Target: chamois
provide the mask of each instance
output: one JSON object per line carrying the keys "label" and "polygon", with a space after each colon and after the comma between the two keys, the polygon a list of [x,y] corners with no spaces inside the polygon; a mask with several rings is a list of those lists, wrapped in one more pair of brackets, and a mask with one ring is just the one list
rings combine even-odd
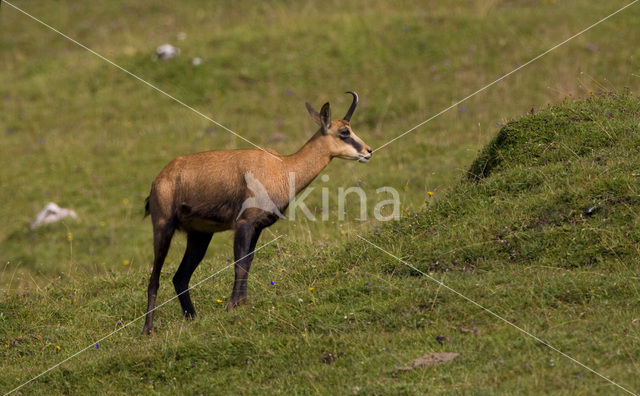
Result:
{"label": "chamois", "polygon": [[305,107],[320,128],[298,152],[284,157],[271,149],[249,149],[208,151],[177,157],[166,166],[153,181],[150,194],[146,200],[145,215],[151,214],[153,229],[154,259],[148,289],[148,303],[143,335],[153,332],[153,314],[161,270],[175,230],[181,230],[187,233],[187,244],[184,256],[173,278],[173,283],[185,317],[192,318],[196,313],[190,298],[188,287],[191,276],[205,255],[213,233],[228,230],[234,230],[235,281],[231,296],[226,306],[227,311],[246,302],[248,275],[257,241],[262,230],[276,222],[294,197],[292,193],[298,194],[336,157],[368,163],[373,151],[351,130],[350,120],[358,102],[358,94],[349,91],[353,96],[353,101],[345,116],[339,120],[332,120],[329,102],[324,104],[318,114],[308,102]]}

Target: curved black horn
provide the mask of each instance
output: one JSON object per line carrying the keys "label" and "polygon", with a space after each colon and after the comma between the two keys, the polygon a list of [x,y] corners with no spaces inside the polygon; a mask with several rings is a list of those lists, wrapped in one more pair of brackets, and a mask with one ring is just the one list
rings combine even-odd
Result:
{"label": "curved black horn", "polygon": [[350,121],[350,119],[352,115],[355,110],[358,103],[358,94],[352,91],[348,91],[344,93],[347,93],[353,95],[353,101],[345,116],[343,118],[344,121]]}

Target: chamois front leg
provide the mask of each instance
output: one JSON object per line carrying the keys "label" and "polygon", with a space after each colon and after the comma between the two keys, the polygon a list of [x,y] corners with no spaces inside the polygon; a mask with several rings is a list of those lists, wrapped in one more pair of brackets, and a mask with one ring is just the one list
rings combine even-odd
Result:
{"label": "chamois front leg", "polygon": [[188,287],[192,275],[195,270],[204,257],[212,237],[213,233],[206,233],[193,231],[188,233],[187,238],[187,245],[185,253],[181,263],[173,278],[173,283],[180,302],[183,313],[187,319],[195,318],[196,313],[191,300]]}
{"label": "chamois front leg", "polygon": [[246,303],[247,287],[248,276],[252,260],[253,260],[255,247],[262,228],[255,225],[249,222],[243,221],[236,226],[234,238],[235,277],[235,280],[232,293],[226,308],[227,312],[238,306]]}

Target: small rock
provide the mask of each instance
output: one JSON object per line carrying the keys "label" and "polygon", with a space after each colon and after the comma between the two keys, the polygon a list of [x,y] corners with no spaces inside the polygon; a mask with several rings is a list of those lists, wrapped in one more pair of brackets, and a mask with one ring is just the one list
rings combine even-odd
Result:
{"label": "small rock", "polygon": [[597,212],[600,208],[600,206],[599,205],[595,205],[586,210],[584,214],[587,216],[591,216]]}
{"label": "small rock", "polygon": [[50,201],[44,208],[36,217],[30,225],[30,229],[33,230],[43,225],[52,223],[57,222],[65,218],[70,218],[77,219],[77,213],[71,209],[61,208],[56,204]]}
{"label": "small rock", "polygon": [[171,45],[172,44],[164,44],[156,48],[156,56],[157,58],[165,61],[170,59],[180,54],[180,49]]}
{"label": "small rock", "polygon": [[333,354],[329,352],[330,353],[327,353],[323,356],[321,361],[325,364],[330,364],[334,362],[335,358]]}
{"label": "small rock", "polygon": [[443,352],[441,353],[430,353],[423,356],[419,358],[415,359],[410,363],[406,365],[400,365],[398,364],[394,370],[394,376],[401,371],[410,371],[417,368],[422,367],[426,367],[439,365],[445,362],[450,361],[454,359],[459,356],[459,353],[449,352]]}

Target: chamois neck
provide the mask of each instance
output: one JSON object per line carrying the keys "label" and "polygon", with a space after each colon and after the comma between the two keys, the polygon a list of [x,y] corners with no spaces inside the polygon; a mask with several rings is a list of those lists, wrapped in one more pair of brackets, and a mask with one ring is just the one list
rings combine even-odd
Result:
{"label": "chamois neck", "polygon": [[328,165],[332,158],[331,154],[322,141],[323,136],[319,130],[315,135],[310,138],[301,149],[291,155],[284,157],[285,167],[288,173],[294,172],[295,176],[295,193],[297,194],[312,182],[315,177]]}

